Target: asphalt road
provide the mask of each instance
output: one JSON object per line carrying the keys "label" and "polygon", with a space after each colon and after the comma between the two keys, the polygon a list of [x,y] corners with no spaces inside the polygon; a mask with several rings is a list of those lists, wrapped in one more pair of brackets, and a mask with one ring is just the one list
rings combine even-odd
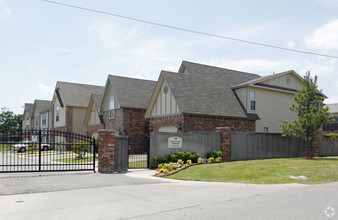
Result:
{"label": "asphalt road", "polygon": [[[109,175],[90,173],[46,173],[38,174],[0,175],[0,219],[117,219],[338,219],[338,183],[314,185],[289,184],[277,185],[261,185],[224,183],[191,182],[183,181],[163,182],[163,181],[130,177],[122,174],[113,174]],[[329,208],[327,213],[334,216],[328,218],[323,211],[328,207],[335,208],[335,214]]]}

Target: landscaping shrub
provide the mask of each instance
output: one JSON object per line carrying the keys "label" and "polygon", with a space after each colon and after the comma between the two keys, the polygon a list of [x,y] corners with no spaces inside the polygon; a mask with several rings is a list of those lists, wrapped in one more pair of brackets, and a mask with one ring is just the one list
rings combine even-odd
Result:
{"label": "landscaping shrub", "polygon": [[222,157],[217,157],[215,161],[215,162],[219,162],[217,163],[222,162]]}
{"label": "landscaping shrub", "polygon": [[152,160],[152,167],[153,169],[158,167],[160,163],[157,157],[153,157]]}
{"label": "landscaping shrub", "polygon": [[223,157],[222,152],[220,151],[214,151],[212,152],[208,152],[207,154],[207,158],[214,157],[212,158]]}
{"label": "landscaping shrub", "polygon": [[166,163],[163,165],[164,170],[165,169],[168,169],[170,165]]}
{"label": "landscaping shrub", "polygon": [[160,173],[164,173],[165,169],[160,169]]}
{"label": "landscaping shrub", "polygon": [[177,169],[177,166],[176,165],[172,165],[172,169],[175,170]]}
{"label": "landscaping shrub", "polygon": [[198,161],[197,162],[198,158],[200,158],[200,154],[196,153],[198,152],[193,152],[190,159],[191,159],[193,163],[197,163]]}
{"label": "landscaping shrub", "polygon": [[166,163],[169,162],[167,156],[163,156],[165,157],[162,157],[162,163]]}
{"label": "landscaping shrub", "polygon": [[197,163],[201,164],[203,161],[203,160],[200,156],[197,160]]}
{"label": "landscaping shrub", "polygon": [[187,160],[187,164],[190,165],[192,164],[192,162],[189,158],[189,160]]}
{"label": "landscaping shrub", "polygon": [[175,155],[177,160],[180,160],[178,159],[183,160],[184,160],[185,153],[181,152],[177,152]]}
{"label": "landscaping shrub", "polygon": [[163,167],[163,164],[159,164],[158,167],[160,169],[164,168]]}
{"label": "landscaping shrub", "polygon": [[169,161],[171,161],[176,162],[177,160],[175,154],[169,154],[167,157]]}
{"label": "landscaping shrub", "polygon": [[166,169],[164,169],[164,174],[168,174],[170,172]]}
{"label": "landscaping shrub", "polygon": [[192,156],[191,152],[185,152],[184,157],[184,161],[186,161],[191,160],[191,156]]}
{"label": "landscaping shrub", "polygon": [[213,163],[215,159],[213,158],[215,157],[210,157],[209,159],[208,157],[208,162],[211,163]]}
{"label": "landscaping shrub", "polygon": [[184,163],[185,162],[181,159],[180,158],[177,162],[182,166]]}
{"label": "landscaping shrub", "polygon": [[172,165],[169,165],[168,170],[171,171],[173,170]]}

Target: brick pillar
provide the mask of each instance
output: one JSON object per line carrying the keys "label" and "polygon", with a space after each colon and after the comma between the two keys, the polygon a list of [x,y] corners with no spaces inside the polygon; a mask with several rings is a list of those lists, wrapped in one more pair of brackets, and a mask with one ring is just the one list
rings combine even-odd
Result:
{"label": "brick pillar", "polygon": [[230,127],[216,127],[216,131],[219,132],[220,132],[220,139],[221,151],[223,155],[223,161],[228,161],[230,160],[231,144],[231,131]]}
{"label": "brick pillar", "polygon": [[316,136],[313,140],[312,138],[311,145],[311,156],[314,157],[318,157],[319,155],[319,136]]}
{"label": "brick pillar", "polygon": [[98,148],[98,172],[101,173],[113,173],[115,170],[115,133],[113,130],[101,129],[102,130],[98,130],[98,141],[99,139]]}

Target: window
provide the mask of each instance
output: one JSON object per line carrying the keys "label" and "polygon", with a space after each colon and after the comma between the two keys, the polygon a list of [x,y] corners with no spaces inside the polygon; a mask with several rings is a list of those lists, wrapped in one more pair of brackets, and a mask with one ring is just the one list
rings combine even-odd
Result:
{"label": "window", "polygon": [[265,133],[268,133],[268,127],[264,127],[263,129]]}
{"label": "window", "polygon": [[38,128],[39,124],[39,117],[36,116],[35,119],[35,127]]}
{"label": "window", "polygon": [[109,105],[109,110],[110,108],[109,113],[109,118],[114,118],[115,116],[114,102],[114,98],[112,95]]}
{"label": "window", "polygon": [[256,98],[255,91],[250,91],[250,109],[252,110],[256,110]]}
{"label": "window", "polygon": [[26,120],[26,129],[29,129],[29,117],[27,117]]}
{"label": "window", "polygon": [[56,106],[56,120],[58,123],[59,119],[59,110],[60,112],[59,106]]}
{"label": "window", "polygon": [[46,114],[42,114],[42,125],[46,125],[47,123],[46,124],[47,120],[47,115]]}

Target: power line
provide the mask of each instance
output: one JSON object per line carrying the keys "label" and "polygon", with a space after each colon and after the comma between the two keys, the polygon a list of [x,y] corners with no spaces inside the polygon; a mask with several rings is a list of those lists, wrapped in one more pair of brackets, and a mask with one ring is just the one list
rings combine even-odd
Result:
{"label": "power line", "polygon": [[43,0],[43,1],[64,6],[92,12],[103,14],[120,18],[148,24],[162,27],[181,31],[197,34],[202,35],[219,38],[229,40],[245,43],[255,45],[267,47],[271,48],[276,49],[300,53],[312,55],[338,59],[338,56],[329,55],[300,50],[293,49],[262,43],[251,41],[244,40],[236,38],[229,37],[205,32],[188,29],[178,27],[159,23],[154,22],[140,19],[121,15],[111,13],[93,9],[77,6],[58,2],[47,0]]}

